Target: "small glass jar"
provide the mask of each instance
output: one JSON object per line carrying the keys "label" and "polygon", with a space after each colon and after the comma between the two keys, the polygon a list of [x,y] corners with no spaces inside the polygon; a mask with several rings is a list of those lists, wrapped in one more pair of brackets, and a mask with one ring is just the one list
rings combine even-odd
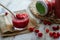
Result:
{"label": "small glass jar", "polygon": [[25,29],[27,26],[29,22],[29,18],[27,14],[25,13],[20,13],[16,14],[16,17],[12,17],[12,21],[14,28],[19,30],[20,29]]}

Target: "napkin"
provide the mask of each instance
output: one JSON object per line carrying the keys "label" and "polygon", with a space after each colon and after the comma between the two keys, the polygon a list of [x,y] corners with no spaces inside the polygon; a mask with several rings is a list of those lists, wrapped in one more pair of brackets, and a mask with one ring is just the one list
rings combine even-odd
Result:
{"label": "napkin", "polygon": [[11,28],[13,28],[11,16],[8,14],[6,17],[3,13],[3,15],[0,15],[0,25],[1,33],[5,33],[12,32],[13,29]]}

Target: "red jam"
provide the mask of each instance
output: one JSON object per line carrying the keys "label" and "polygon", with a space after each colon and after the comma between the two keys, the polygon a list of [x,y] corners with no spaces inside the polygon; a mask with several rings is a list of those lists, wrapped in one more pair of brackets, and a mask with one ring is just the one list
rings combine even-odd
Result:
{"label": "red jam", "polygon": [[60,0],[55,0],[55,14],[57,18],[60,18]]}
{"label": "red jam", "polygon": [[52,4],[51,0],[45,0],[46,3],[48,7],[48,12],[52,11]]}
{"label": "red jam", "polygon": [[46,5],[47,3],[48,10],[47,15],[52,13],[55,8],[55,0],[45,0]]}
{"label": "red jam", "polygon": [[25,13],[21,13],[23,14],[16,14],[16,18],[13,18],[12,22],[14,27],[19,28],[24,28],[28,25],[29,21],[29,18],[27,14]]}

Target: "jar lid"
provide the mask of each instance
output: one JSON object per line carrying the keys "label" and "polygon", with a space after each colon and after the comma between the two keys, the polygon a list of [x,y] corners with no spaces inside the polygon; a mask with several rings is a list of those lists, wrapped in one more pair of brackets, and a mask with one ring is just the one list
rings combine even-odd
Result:
{"label": "jar lid", "polygon": [[48,10],[48,8],[45,2],[41,1],[37,1],[36,4],[36,10],[39,12],[37,13],[41,13],[39,14],[43,16],[47,14]]}

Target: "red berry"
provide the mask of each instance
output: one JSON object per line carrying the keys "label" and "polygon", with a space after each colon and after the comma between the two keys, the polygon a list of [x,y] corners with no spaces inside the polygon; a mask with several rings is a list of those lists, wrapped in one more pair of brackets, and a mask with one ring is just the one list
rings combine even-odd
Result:
{"label": "red berry", "polygon": [[53,26],[52,28],[54,31],[59,30],[59,26]]}
{"label": "red berry", "polygon": [[47,21],[45,20],[43,20],[43,22],[46,26],[47,25]]}
{"label": "red berry", "polygon": [[57,34],[59,39],[59,35],[60,35],[58,31]]}
{"label": "red berry", "polygon": [[35,32],[36,33],[38,33],[40,31],[36,29]]}
{"label": "red berry", "polygon": [[31,32],[33,32],[34,28],[32,27],[30,27],[29,30]]}
{"label": "red berry", "polygon": [[6,11],[5,15],[7,16],[8,14]]}
{"label": "red berry", "polygon": [[54,39],[58,38],[58,36],[56,32],[53,36]]}
{"label": "red berry", "polygon": [[50,32],[49,31],[49,29],[46,29],[46,33]]}
{"label": "red berry", "polygon": [[53,32],[50,32],[49,35],[51,38],[53,36]]}
{"label": "red berry", "polygon": [[48,21],[48,25],[51,25],[52,23]]}
{"label": "red berry", "polygon": [[49,21],[43,20],[43,22],[46,26],[48,24],[49,25],[53,24]]}
{"label": "red berry", "polygon": [[56,28],[58,27],[54,26],[51,28],[55,31],[58,29]]}
{"label": "red berry", "polygon": [[38,33],[38,37],[42,37],[44,35],[42,33]]}

